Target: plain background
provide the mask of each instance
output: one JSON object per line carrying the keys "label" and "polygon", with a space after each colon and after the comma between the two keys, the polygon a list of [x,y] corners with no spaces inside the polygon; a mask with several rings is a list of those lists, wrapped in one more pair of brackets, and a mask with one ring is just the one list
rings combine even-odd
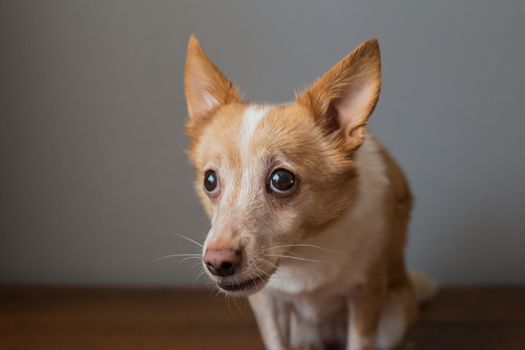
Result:
{"label": "plain background", "polygon": [[409,265],[425,271],[446,284],[525,283],[525,67],[525,4],[522,0],[358,1],[253,0],[105,1],[1,1],[0,13],[0,283],[158,284],[162,285],[204,283],[205,277],[194,281],[199,272],[195,259],[178,265],[176,259],[153,262],[154,258],[173,253],[195,253],[199,248],[173,234],[177,231],[202,242],[209,225],[194,194],[193,173],[184,153],[189,141],[184,135],[186,113],[182,82],[186,43],[191,32],[195,32],[214,62],[255,101],[281,102],[292,100],[294,91],[307,85],[366,38],[378,37],[381,44],[384,78],[382,95],[371,122],[372,130],[384,141],[408,173],[416,198],[408,255]]}

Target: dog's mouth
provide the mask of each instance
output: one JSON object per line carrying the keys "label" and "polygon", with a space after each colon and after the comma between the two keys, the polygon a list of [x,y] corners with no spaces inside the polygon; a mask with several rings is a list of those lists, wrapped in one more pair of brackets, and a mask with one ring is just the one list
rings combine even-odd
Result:
{"label": "dog's mouth", "polygon": [[224,291],[232,293],[246,294],[250,294],[260,289],[267,282],[267,278],[259,277],[254,278],[241,281],[217,281],[218,287]]}

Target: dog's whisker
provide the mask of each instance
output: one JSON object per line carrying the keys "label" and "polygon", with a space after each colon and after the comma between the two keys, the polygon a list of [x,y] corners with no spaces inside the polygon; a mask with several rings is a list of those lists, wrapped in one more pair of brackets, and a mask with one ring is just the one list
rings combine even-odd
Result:
{"label": "dog's whisker", "polygon": [[255,273],[255,278],[261,281],[262,282],[264,282],[264,280],[262,276],[258,273]]}
{"label": "dog's whisker", "polygon": [[235,298],[233,299],[234,303],[234,304],[239,312],[240,314],[242,311],[237,301],[237,298]]}
{"label": "dog's whisker", "polygon": [[286,258],[296,260],[309,262],[318,263],[319,261],[317,260],[305,258],[298,257],[289,255],[271,254],[269,255],[265,255],[269,257],[273,257]]}
{"label": "dog's whisker", "polygon": [[170,258],[179,257],[187,257],[196,258],[200,258],[202,257],[201,254],[193,254],[186,253],[182,254],[172,254],[160,257],[153,260],[153,262],[156,262]]}
{"label": "dog's whisker", "polygon": [[231,316],[235,316],[231,308],[230,302],[230,298],[226,295],[225,296],[226,301],[227,305],[227,306],[229,313]]}
{"label": "dog's whisker", "polygon": [[[272,273],[272,274],[269,273],[263,270],[256,265],[253,265],[255,268],[256,269],[266,275],[268,278],[269,279],[273,277],[273,278],[277,278],[278,280],[283,281],[282,276],[277,275]],[[278,266],[272,263],[266,259],[259,257],[255,257],[255,261],[257,262],[258,261],[262,262],[271,266],[274,268],[274,273],[278,268]]]}
{"label": "dog's whisker", "polygon": [[272,276],[267,272],[263,270],[255,265],[253,265],[257,271],[258,271],[262,273],[269,278]]}
{"label": "dog's whisker", "polygon": [[198,262],[192,266],[192,268],[199,267],[203,268],[202,267],[202,262],[200,261]]}
{"label": "dog's whisker", "polygon": [[[193,259],[197,259],[201,260],[201,257],[200,256],[198,257],[189,256],[189,257],[184,258],[181,260],[176,264],[177,266],[186,261]],[[199,260],[199,265],[201,264]]]}
{"label": "dog's whisker", "polygon": [[263,262],[264,263],[269,265],[275,269],[279,268],[278,267],[277,265],[271,262],[266,259],[260,257],[256,257],[256,260],[259,261]]}
{"label": "dog's whisker", "polygon": [[271,251],[280,248],[289,248],[302,247],[318,249],[318,250],[330,252],[339,253],[339,252],[334,250],[315,245],[311,244],[287,244],[285,245],[280,245],[274,246],[264,250],[265,251]]}
{"label": "dog's whisker", "polygon": [[177,232],[171,232],[174,234],[195,244],[202,248],[203,248],[203,244],[200,243],[184,235]]}
{"label": "dog's whisker", "polygon": [[203,270],[194,278],[193,282],[193,286],[195,284],[200,277],[204,274],[205,274],[205,272],[207,271]]}

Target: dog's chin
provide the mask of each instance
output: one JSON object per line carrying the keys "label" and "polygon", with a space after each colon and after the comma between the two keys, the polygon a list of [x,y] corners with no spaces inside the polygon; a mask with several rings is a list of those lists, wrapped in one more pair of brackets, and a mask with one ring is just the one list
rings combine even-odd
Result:
{"label": "dog's chin", "polygon": [[253,294],[261,289],[267,284],[268,278],[260,277],[256,277],[252,278],[247,278],[243,280],[220,280],[216,281],[219,290],[228,295],[235,296],[247,296]]}

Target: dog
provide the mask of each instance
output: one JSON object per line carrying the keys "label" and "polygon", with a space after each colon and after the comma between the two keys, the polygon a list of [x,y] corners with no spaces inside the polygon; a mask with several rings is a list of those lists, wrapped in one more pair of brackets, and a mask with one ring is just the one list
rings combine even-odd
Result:
{"label": "dog", "polygon": [[193,34],[189,41],[185,68],[184,85],[189,118],[186,129],[191,142],[188,154],[196,170],[196,190],[211,221],[211,227],[203,246],[203,266],[221,292],[233,296],[247,296],[256,318],[265,347],[270,350],[297,349],[348,349],[352,350],[393,349],[401,343],[416,317],[418,303],[430,297],[436,291],[433,282],[422,275],[410,275],[405,267],[404,250],[413,199],[405,176],[390,154],[367,129],[367,122],[377,103],[381,87],[381,67],[378,40],[365,41],[306,89],[298,94],[293,102],[281,105],[255,104],[245,101],[238,88],[214,65]]}

